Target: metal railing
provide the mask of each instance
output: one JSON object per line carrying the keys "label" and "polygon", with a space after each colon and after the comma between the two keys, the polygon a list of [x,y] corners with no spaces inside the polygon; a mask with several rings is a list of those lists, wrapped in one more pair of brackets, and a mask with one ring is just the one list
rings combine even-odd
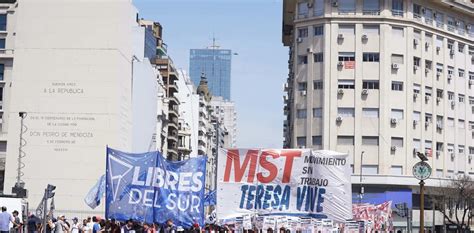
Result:
{"label": "metal railing", "polygon": [[396,16],[403,17],[404,15],[404,11],[402,10],[392,10],[392,16]]}
{"label": "metal railing", "polygon": [[363,10],[363,15],[373,15],[375,16],[380,15],[380,10]]}
{"label": "metal railing", "polygon": [[413,16],[415,20],[421,21],[422,17],[420,14],[414,13]]}

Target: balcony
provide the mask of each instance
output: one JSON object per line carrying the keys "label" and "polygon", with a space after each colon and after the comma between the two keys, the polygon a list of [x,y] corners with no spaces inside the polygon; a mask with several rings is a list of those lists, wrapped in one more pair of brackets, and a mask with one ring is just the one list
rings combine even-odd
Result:
{"label": "balcony", "polygon": [[198,152],[198,154],[206,154],[207,152],[207,148],[203,145],[198,145],[198,149],[201,153]]}
{"label": "balcony", "polygon": [[403,17],[404,15],[404,11],[402,10],[397,10],[393,9],[392,12],[392,16],[399,17]]}
{"label": "balcony", "polygon": [[165,84],[168,88],[168,90],[170,93],[170,94],[178,92],[178,87],[175,82],[167,83],[166,81]]}
{"label": "balcony", "polygon": [[444,28],[444,23],[441,21],[436,21],[436,27],[440,28]]}
{"label": "balcony", "polygon": [[414,19],[418,21],[421,21],[422,17],[420,14],[414,13],[413,16]]}
{"label": "balcony", "polygon": [[354,15],[356,14],[356,10],[354,9],[342,9],[340,8],[338,12],[339,15]]}
{"label": "balcony", "polygon": [[178,97],[172,96],[169,97],[170,105],[179,105],[180,103],[178,99],[176,98]]}
{"label": "balcony", "polygon": [[176,142],[178,141],[178,134],[176,130],[172,130],[170,134],[169,132],[168,139],[168,140]]}
{"label": "balcony", "polygon": [[172,116],[177,117],[179,116],[178,112],[179,110],[178,105],[170,105],[169,108],[169,115]]}
{"label": "balcony", "polygon": [[[174,128],[174,129],[178,130],[179,128],[178,129],[178,124],[177,117],[172,117],[170,121],[168,123],[169,128]],[[171,130],[173,129],[169,129]]]}
{"label": "balcony", "polygon": [[13,58],[14,54],[14,50],[12,49],[0,49],[0,58]]}
{"label": "balcony", "polygon": [[376,16],[380,15],[380,10],[363,10],[363,15],[369,15]]}

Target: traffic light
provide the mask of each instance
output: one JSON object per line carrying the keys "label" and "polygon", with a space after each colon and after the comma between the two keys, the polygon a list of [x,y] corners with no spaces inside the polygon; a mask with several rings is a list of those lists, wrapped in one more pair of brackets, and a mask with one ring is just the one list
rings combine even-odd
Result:
{"label": "traffic light", "polygon": [[48,199],[54,197],[55,194],[54,191],[56,188],[56,186],[49,184],[48,185],[46,191],[46,196]]}

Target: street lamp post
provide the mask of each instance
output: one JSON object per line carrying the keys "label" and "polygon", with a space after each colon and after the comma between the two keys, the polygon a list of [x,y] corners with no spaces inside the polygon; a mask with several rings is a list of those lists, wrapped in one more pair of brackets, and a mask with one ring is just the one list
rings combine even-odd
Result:
{"label": "street lamp post", "polygon": [[424,188],[425,182],[423,181],[427,179],[430,177],[432,169],[431,169],[430,165],[425,162],[429,159],[423,154],[418,152],[417,155],[420,159],[421,161],[415,164],[413,168],[413,173],[414,177],[420,180],[419,184],[420,186],[420,233],[424,233]]}
{"label": "street lamp post", "polygon": [[359,205],[362,201],[363,196],[364,192],[364,189],[362,183],[362,168],[363,160],[363,156],[365,152],[366,151],[362,151],[361,153],[360,160],[360,172],[359,176],[360,184],[359,201]]}

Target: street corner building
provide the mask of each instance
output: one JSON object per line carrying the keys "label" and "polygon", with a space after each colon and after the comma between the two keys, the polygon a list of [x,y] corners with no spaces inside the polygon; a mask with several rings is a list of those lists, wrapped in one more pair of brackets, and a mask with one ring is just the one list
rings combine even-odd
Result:
{"label": "street corner building", "polygon": [[[0,60],[6,70],[2,80],[2,141],[7,141],[6,155],[3,191],[8,194],[18,180],[18,148],[21,144],[22,156],[20,182],[28,191],[29,210],[34,210],[42,198],[46,185],[51,184],[57,186],[55,198],[57,212],[84,217],[96,213],[103,213],[103,209],[99,208],[93,211],[84,203],[84,198],[89,190],[105,172],[105,150],[107,145],[125,151],[147,152],[155,134],[157,99],[157,72],[146,57],[145,28],[139,25],[137,11],[130,1],[72,1],[50,0],[46,1],[24,0],[19,4],[14,1],[0,1],[2,6],[1,19],[5,16],[7,36],[7,50],[12,50],[10,59],[6,53],[0,55]],[[26,112],[22,129],[18,112]],[[19,135],[22,130],[24,141],[19,142]]]}
{"label": "street corner building", "polygon": [[[420,211],[418,181],[412,176],[412,167],[418,161],[417,152],[426,154],[433,171],[430,179],[426,181],[427,187],[439,187],[459,175],[474,175],[474,5],[471,1],[365,0],[283,0],[283,14],[282,43],[289,48],[288,79],[284,86],[285,96],[284,147],[324,149],[349,153],[349,160],[352,166],[353,202],[380,202],[392,200],[392,205],[406,201],[409,207],[413,209],[413,227],[417,228]],[[434,218],[430,209],[424,216],[431,220],[426,224],[433,224],[432,216],[437,227],[443,225],[443,218],[439,212]],[[402,229],[406,227],[405,221],[397,216],[394,223],[395,228]]]}

